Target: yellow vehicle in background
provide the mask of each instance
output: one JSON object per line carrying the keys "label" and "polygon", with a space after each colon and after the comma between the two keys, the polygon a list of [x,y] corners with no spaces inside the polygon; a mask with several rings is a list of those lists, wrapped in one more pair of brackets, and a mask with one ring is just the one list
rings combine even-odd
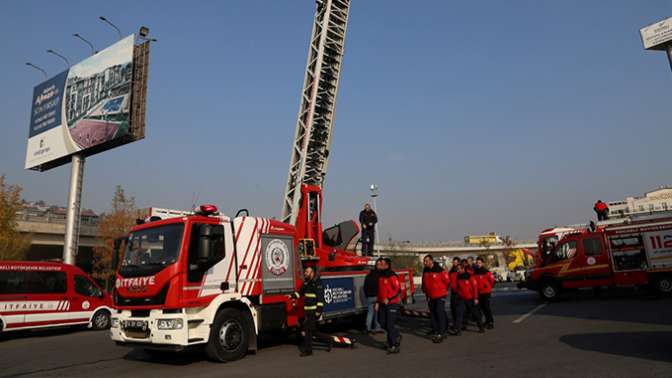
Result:
{"label": "yellow vehicle in background", "polygon": [[490,245],[497,244],[502,244],[502,239],[497,235],[493,232],[486,235],[469,235],[465,236],[464,241],[466,245],[481,245],[486,244]]}

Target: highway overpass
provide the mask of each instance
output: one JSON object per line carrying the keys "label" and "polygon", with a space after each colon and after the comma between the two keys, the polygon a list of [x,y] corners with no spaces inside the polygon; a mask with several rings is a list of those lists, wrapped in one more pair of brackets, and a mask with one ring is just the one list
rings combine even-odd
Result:
{"label": "highway overpass", "polygon": [[[22,216],[17,220],[19,233],[31,235],[31,246],[26,255],[25,259],[30,260],[35,260],[58,259],[62,258],[64,241],[65,224],[65,220],[55,217]],[[96,238],[97,230],[97,225],[90,222],[83,221],[80,227],[80,236],[79,249],[76,261],[76,264],[86,270],[90,269],[92,262],[93,247],[102,245],[101,241]]]}

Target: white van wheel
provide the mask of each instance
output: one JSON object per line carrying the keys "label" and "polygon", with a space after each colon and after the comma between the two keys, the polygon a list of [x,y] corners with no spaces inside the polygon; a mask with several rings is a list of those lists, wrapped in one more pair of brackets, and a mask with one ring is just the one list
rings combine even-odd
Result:
{"label": "white van wheel", "polygon": [[91,328],[95,330],[99,330],[108,329],[111,324],[111,319],[110,313],[106,310],[98,310],[92,318],[91,323]]}

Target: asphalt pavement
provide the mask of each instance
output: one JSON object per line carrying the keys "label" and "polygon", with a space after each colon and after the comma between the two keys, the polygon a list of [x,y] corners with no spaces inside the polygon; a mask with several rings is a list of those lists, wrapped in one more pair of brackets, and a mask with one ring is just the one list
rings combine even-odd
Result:
{"label": "asphalt pavement", "polygon": [[[384,335],[367,336],[346,323],[333,327],[335,333],[354,337],[358,340],[356,348],[338,348],[329,353],[318,349],[312,357],[301,359],[295,341],[279,335],[264,335],[258,352],[233,363],[221,364],[210,362],[198,351],[150,356],[142,350],[119,347],[110,341],[107,331],[73,330],[69,329],[9,334],[0,339],[0,377],[205,377],[376,377],[380,376],[441,377],[451,376],[546,377],[672,377],[672,299],[652,297],[635,290],[607,291],[598,299],[590,292],[581,292],[554,303],[543,303],[534,292],[501,289],[494,295],[495,329],[479,335],[473,327],[461,337],[450,337],[441,344],[433,344],[426,335],[429,330],[429,320],[419,318],[404,318],[398,323],[403,335],[401,354],[388,356],[383,349]],[[422,308],[425,304],[420,300],[415,307]]]}

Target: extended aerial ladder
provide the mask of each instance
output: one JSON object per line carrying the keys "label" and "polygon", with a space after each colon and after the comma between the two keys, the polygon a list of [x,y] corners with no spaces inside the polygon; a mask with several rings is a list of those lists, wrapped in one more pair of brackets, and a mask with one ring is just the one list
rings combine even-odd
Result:
{"label": "extended aerial ladder", "polygon": [[290,163],[281,220],[287,223],[296,224],[300,209],[304,190],[306,186],[314,188],[311,192],[317,196],[309,200],[306,218],[309,223],[315,215],[319,217],[321,198],[317,198],[323,187],[328,164],[329,151],[331,146],[333,126],[338,88],[343,59],[345,38],[349,12],[350,0],[317,0],[307,64]]}

